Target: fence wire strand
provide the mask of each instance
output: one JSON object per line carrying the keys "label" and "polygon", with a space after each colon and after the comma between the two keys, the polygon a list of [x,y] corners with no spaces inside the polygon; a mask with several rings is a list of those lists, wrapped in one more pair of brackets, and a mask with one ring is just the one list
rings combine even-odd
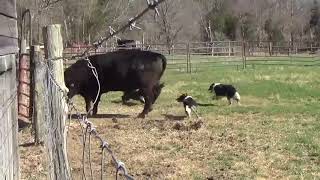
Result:
{"label": "fence wire strand", "polygon": [[148,3],[148,7],[136,16],[130,19],[128,23],[123,26],[116,31],[107,36],[102,38],[93,44],[95,45],[88,48],[83,52],[81,56],[78,56],[77,61],[81,59],[86,61],[88,68],[90,68],[97,82],[98,90],[92,106],[90,108],[85,115],[81,115],[79,111],[74,104],[68,97],[64,87],[63,89],[56,80],[54,74],[48,64],[53,61],[64,60],[66,57],[56,57],[47,59],[43,62],[48,72],[48,77],[49,83],[57,87],[59,92],[61,92],[63,96],[66,100],[68,106],[69,118],[69,124],[70,126],[71,114],[75,110],[76,118],[80,125],[82,130],[83,143],[82,166],[82,178],[86,179],[85,166],[85,158],[86,146],[87,134],[89,139],[89,165],[91,178],[93,178],[93,174],[91,158],[91,136],[94,136],[100,143],[100,147],[102,152],[101,163],[101,179],[103,179],[104,171],[104,155],[105,150],[111,155],[112,160],[115,164],[116,175],[116,179],[118,179],[118,175],[120,171],[122,172],[124,177],[128,180],[133,180],[134,178],[129,175],[124,163],[122,161],[118,160],[114,153],[110,147],[109,143],[103,139],[96,129],[92,122],[88,120],[88,116],[93,110],[100,96],[100,83],[98,73],[96,68],[92,64],[88,57],[90,50],[98,48],[101,44],[132,25],[137,20],[140,18],[147,12],[151,9],[155,9],[157,5],[161,3],[166,0],[157,0],[152,3]]}

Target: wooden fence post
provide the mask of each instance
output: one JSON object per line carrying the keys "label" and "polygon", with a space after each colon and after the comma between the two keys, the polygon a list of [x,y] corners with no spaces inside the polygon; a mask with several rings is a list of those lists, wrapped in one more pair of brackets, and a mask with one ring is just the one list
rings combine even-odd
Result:
{"label": "wooden fence post", "polygon": [[231,54],[231,43],[232,42],[228,41],[228,55],[230,58]]}
{"label": "wooden fence post", "polygon": [[187,55],[186,59],[187,65],[187,74],[189,71],[189,52],[190,54],[189,50],[190,52],[189,43],[187,43],[186,46],[186,51]]}
{"label": "wooden fence post", "polygon": [[[48,126],[48,135],[46,145],[48,151],[49,161],[49,174],[51,179],[70,179],[70,173],[68,164],[66,144],[66,121],[67,115],[66,108],[67,110],[67,105],[63,96],[59,89],[66,90],[64,83],[64,77],[63,58],[58,60],[49,60],[48,63],[51,74],[48,75],[52,77],[59,87],[57,87],[50,81],[54,81],[51,78],[47,78],[48,82],[48,86],[52,86],[48,90],[49,94],[47,95],[48,101],[51,106],[49,110],[49,116],[46,123]],[[45,48],[45,58],[49,59],[62,57],[63,51],[63,43],[61,33],[61,25],[55,24],[43,28],[43,37]]]}
{"label": "wooden fence post", "polygon": [[247,42],[243,41],[242,46],[242,53],[243,65],[243,69],[247,68],[246,67],[246,43]]}
{"label": "wooden fence post", "polygon": [[191,56],[190,47],[190,43],[187,43],[187,61],[189,68],[189,73],[193,72],[192,71]]}
{"label": "wooden fence post", "polygon": [[33,89],[34,87],[33,94],[33,109],[34,107],[33,116],[33,124],[35,132],[35,144],[39,144],[44,142],[45,132],[45,95],[44,91],[45,87],[44,81],[45,83],[45,76],[46,68],[42,61],[43,61],[43,56],[40,50],[40,45],[35,45],[37,46],[31,46],[30,57],[32,61],[33,78]]}
{"label": "wooden fence post", "polygon": [[214,42],[213,41],[209,41],[211,42],[211,56],[214,56]]}

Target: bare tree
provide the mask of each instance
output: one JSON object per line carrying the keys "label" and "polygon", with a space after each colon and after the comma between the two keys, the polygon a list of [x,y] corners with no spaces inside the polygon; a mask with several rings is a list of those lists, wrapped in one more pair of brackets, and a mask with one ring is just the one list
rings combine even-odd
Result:
{"label": "bare tree", "polygon": [[183,26],[184,25],[176,22],[177,18],[178,11],[181,1],[182,0],[168,0],[163,3],[162,3],[160,8],[159,9],[159,16],[157,22],[156,20],[159,30],[160,30],[158,38],[164,38],[165,40],[166,45],[168,49],[168,53],[170,54],[171,52],[172,46],[177,37],[179,32],[182,30]]}
{"label": "bare tree", "polygon": [[[314,4],[314,0],[306,0],[302,1],[294,0],[199,0],[166,0],[159,8],[160,17],[156,17],[151,12],[149,17],[145,17],[136,22],[144,29],[144,33],[148,42],[164,42],[170,50],[173,43],[179,41],[207,41],[233,39],[233,40],[246,39],[251,40],[255,39],[259,41],[264,40],[268,40],[268,34],[265,27],[267,20],[271,20],[272,29],[276,29],[281,36],[272,40],[286,40],[291,42],[310,39],[310,35],[315,36],[315,28],[308,25],[312,14],[311,10]],[[118,1],[93,0],[17,0],[18,8],[18,15],[20,15],[24,9],[30,9],[32,14],[32,23],[35,35],[34,41],[40,42],[41,32],[42,27],[51,23],[59,23],[64,25],[64,33],[65,39],[76,42],[87,42],[91,39],[95,39],[108,33],[108,27],[111,26],[115,29],[146,7],[146,0],[116,0]],[[141,32],[136,33],[132,31],[124,31],[120,36],[127,36],[130,38],[140,38]]]}

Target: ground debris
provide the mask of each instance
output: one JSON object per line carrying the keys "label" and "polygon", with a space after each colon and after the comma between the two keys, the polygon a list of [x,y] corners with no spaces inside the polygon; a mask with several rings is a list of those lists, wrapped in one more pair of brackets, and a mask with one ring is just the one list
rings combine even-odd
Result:
{"label": "ground debris", "polygon": [[185,131],[193,130],[197,130],[201,128],[203,124],[203,121],[199,120],[198,121],[186,123],[181,122],[177,122],[174,124],[172,128],[176,130]]}

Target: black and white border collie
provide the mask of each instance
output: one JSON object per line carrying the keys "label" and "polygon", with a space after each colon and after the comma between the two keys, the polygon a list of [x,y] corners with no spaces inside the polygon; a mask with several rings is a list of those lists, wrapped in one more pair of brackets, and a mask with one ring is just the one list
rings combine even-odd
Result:
{"label": "black and white border collie", "polygon": [[[132,91],[125,91],[123,94],[122,99],[122,103],[125,104],[131,99],[134,100],[139,101],[144,104],[145,103],[145,99],[144,99],[142,91],[140,89],[136,89]],[[159,96],[161,92],[163,87],[165,86],[164,83],[161,83],[154,86],[153,91],[154,95],[155,93],[155,98],[159,98],[157,97]]]}
{"label": "black and white border collie", "polygon": [[145,100],[143,96],[142,97],[142,92],[138,89],[135,90],[126,92],[123,93],[122,99],[122,103],[125,104],[131,99],[139,101],[144,104],[145,102]]}
{"label": "black and white border collie", "polygon": [[183,94],[181,95],[176,99],[178,102],[182,102],[184,106],[185,111],[188,117],[190,118],[191,116],[191,112],[193,111],[199,119],[198,113],[197,115],[196,109],[198,105],[196,101],[191,97],[193,96],[188,96],[187,94]]}
{"label": "black and white border collie", "polygon": [[228,100],[230,105],[232,104],[232,100],[238,101],[237,102],[239,105],[240,103],[240,95],[237,91],[235,87],[231,85],[218,83],[212,83],[209,88],[208,90],[212,93],[214,93],[216,99],[220,99],[222,97],[227,97]]}

